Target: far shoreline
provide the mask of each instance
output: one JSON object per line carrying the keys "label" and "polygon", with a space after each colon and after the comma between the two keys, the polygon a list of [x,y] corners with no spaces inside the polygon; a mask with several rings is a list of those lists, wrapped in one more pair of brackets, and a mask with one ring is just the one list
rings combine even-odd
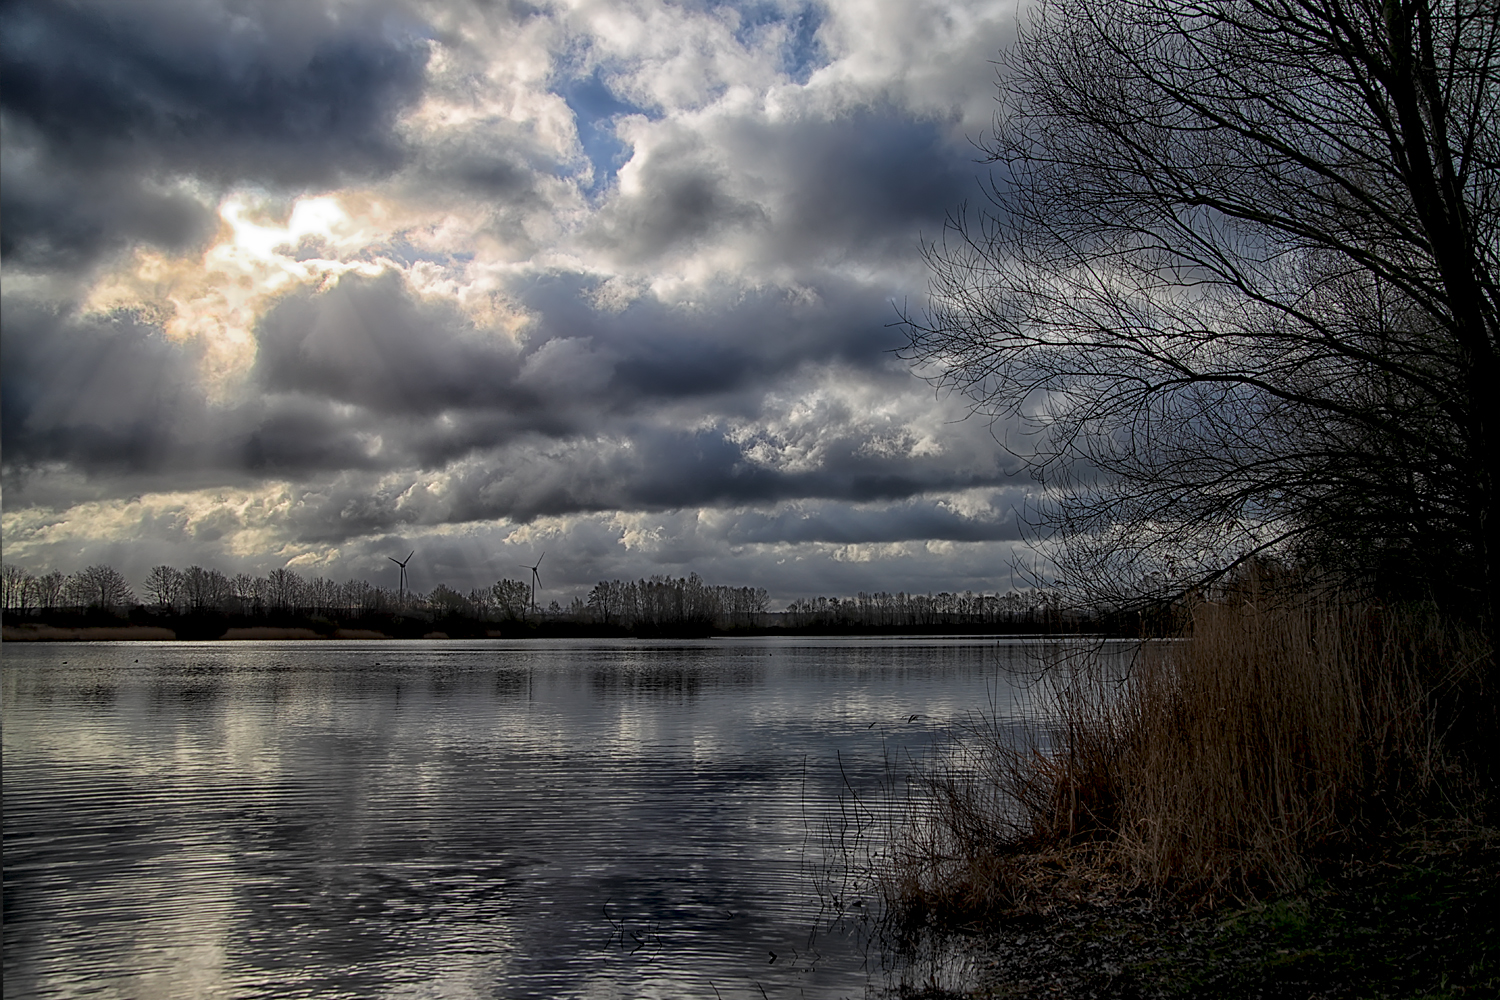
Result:
{"label": "far shoreline", "polygon": [[1097,629],[1028,627],[1012,630],[956,626],[852,627],[799,626],[795,627],[626,629],[565,622],[516,624],[509,627],[476,628],[474,623],[400,621],[394,629],[324,622],[275,625],[241,624],[206,627],[204,622],[192,622],[183,630],[166,625],[123,622],[118,624],[33,622],[0,625],[0,639],[7,643],[159,641],[280,641],[509,640],[540,638],[610,639],[684,639],[771,637],[834,637],[1039,638],[1064,637],[1129,638],[1124,632]]}

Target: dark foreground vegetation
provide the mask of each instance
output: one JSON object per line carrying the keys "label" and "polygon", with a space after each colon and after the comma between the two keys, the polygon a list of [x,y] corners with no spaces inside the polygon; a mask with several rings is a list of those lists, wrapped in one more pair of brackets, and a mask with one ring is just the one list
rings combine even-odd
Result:
{"label": "dark foreground vegetation", "polygon": [[[1359,861],[1329,868],[1295,896],[1196,915],[1143,899],[1085,898],[1067,888],[1055,890],[1050,907],[992,924],[974,937],[982,956],[977,995],[999,998],[1046,997],[1148,998],[1219,997],[1235,1000],[1317,997],[1447,998],[1495,996],[1500,970],[1495,914],[1500,908],[1500,844],[1493,832],[1452,827],[1411,831]],[[910,986],[905,995],[937,999],[953,995],[931,984]]]}
{"label": "dark foreground vegetation", "polygon": [[1091,875],[1127,892],[1143,890],[1202,906],[1296,890],[1321,863],[1433,816],[1475,822],[1489,805],[1495,770],[1492,745],[1500,720],[1490,688],[1489,650],[1482,636],[1444,619],[1431,608],[1392,608],[1343,600],[1336,594],[1263,592],[1252,582],[1230,596],[1193,605],[1185,641],[1144,644],[1125,668],[1081,648],[1049,665],[1041,708],[1047,722],[1018,743],[1012,731],[978,726],[949,770],[929,776],[933,807],[918,814],[895,856],[889,891],[912,911],[958,922],[1032,903],[1038,865]]}
{"label": "dark foreground vegetation", "polygon": [[[963,926],[1013,942],[996,946],[1015,995],[1471,996],[1500,994],[1494,885],[1500,550],[1500,8],[1491,0],[1043,0],[1001,58],[1001,107],[986,146],[995,173],[987,208],[956,211],[943,241],[928,248],[934,283],[929,312],[908,320],[910,358],[937,383],[969,393],[978,412],[1003,419],[1007,443],[1041,484],[1031,521],[1076,606],[1141,611],[1162,628],[1123,674],[1083,654],[1057,660],[1036,687],[1050,720],[1019,745],[999,726],[978,725],[913,793],[893,847],[874,867],[896,931]],[[1103,970],[1088,955],[1139,937]]]}
{"label": "dark foreground vegetation", "polygon": [[[914,951],[933,935],[967,934],[982,962],[979,996],[1500,997],[1500,830],[1496,829],[1494,734],[1500,730],[1486,636],[1428,606],[1389,606],[1319,591],[1261,590],[1252,575],[1241,586],[1191,605],[1182,640],[1144,644],[1127,666],[1077,642],[1045,664],[1033,687],[1043,719],[1018,740],[1014,726],[981,718],[903,791],[887,849],[861,860],[886,905],[885,932]],[[912,995],[949,996],[937,981]]]}

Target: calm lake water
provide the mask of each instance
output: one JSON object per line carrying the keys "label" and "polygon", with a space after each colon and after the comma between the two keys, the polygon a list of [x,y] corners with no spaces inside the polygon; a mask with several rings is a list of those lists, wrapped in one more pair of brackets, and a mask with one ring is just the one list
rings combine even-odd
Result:
{"label": "calm lake water", "polygon": [[4,993],[5,997],[411,997],[415,998],[854,997],[878,995],[912,973],[869,941],[866,921],[831,922],[818,893],[829,834],[849,819],[853,795],[872,795],[889,766],[899,771],[976,712],[1009,711],[1019,694],[1008,671],[1032,663],[1037,646],[1012,640],[888,638],[613,641],[337,642],[6,644],[3,655]]}

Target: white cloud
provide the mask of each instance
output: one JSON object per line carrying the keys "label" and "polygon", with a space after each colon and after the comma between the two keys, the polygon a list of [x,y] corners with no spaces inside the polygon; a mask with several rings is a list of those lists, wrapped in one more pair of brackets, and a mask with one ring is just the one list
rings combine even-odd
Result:
{"label": "white cloud", "polygon": [[[383,545],[433,546],[432,570],[479,577],[546,548],[562,581],[695,570],[728,582],[774,581],[790,597],[856,581],[856,567],[915,589],[949,571],[975,582],[1014,541],[995,493],[1006,477],[995,441],[891,359],[893,302],[920,298],[925,278],[915,247],[975,181],[967,138],[989,125],[995,54],[1013,27],[1012,0],[723,5],[561,0],[532,7],[435,2],[347,17],[359,71],[378,75],[361,126],[331,137],[291,132],[230,102],[225,148],[269,149],[241,172],[162,122],[100,191],[155,191],[160,217],[125,217],[93,202],[86,268],[37,252],[6,273],[6,559],[71,568],[107,556],[142,573],[154,561],[360,574],[382,568]],[[318,94],[293,87],[340,20],[262,11],[259,43],[224,41],[207,13],[180,42],[186,54],[224,50],[293,75],[286,94],[318,112]],[[7,105],[6,161],[47,173],[46,122],[27,132]],[[67,345],[111,355],[107,372],[58,362]],[[161,221],[191,201],[208,228]]]}

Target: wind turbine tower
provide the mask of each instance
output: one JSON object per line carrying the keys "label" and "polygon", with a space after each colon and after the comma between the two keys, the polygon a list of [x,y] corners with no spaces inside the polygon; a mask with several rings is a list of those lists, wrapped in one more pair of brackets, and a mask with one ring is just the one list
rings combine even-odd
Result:
{"label": "wind turbine tower", "polygon": [[525,568],[529,568],[531,572],[531,602],[533,613],[537,613],[536,592],[540,585],[539,568],[542,560],[546,556],[544,551],[539,558],[536,564]]}
{"label": "wind turbine tower", "polygon": [[398,597],[399,605],[404,607],[404,598],[405,588],[407,584],[407,565],[414,554],[414,549],[405,560],[397,560],[393,557],[387,557],[391,561],[395,563],[400,567],[399,574],[399,584]]}

